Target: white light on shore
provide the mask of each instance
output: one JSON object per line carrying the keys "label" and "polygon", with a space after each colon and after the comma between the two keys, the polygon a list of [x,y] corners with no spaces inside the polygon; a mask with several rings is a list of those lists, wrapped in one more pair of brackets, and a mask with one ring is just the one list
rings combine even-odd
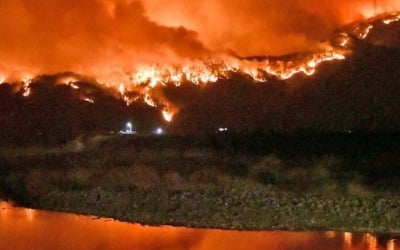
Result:
{"label": "white light on shore", "polygon": [[165,134],[164,133],[164,132],[163,128],[159,127],[154,131],[154,134],[159,135]]}
{"label": "white light on shore", "polygon": [[133,124],[131,122],[127,122],[125,125],[125,129],[120,131],[119,133],[122,134],[131,135],[136,133],[133,128]]}

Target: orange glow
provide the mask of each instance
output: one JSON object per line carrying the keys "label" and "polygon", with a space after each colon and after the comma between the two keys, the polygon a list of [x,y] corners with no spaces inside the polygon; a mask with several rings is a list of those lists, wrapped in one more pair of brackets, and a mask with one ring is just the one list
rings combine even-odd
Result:
{"label": "orange glow", "polygon": [[376,7],[372,0],[287,0],[283,1],[275,0],[266,1],[262,0],[221,0],[217,1],[211,0],[193,1],[175,0],[147,0],[143,2],[151,20],[175,27],[182,25],[197,32],[200,40],[214,51],[231,50],[242,56],[257,55],[279,55],[318,48],[322,45],[320,41],[325,41],[332,32],[343,25],[353,22],[362,18],[369,18],[382,13],[399,10],[400,4],[397,0],[379,0]]}
{"label": "orange glow", "polygon": [[25,209],[26,217],[28,222],[33,222],[33,221],[35,217],[35,210],[31,209]]}
{"label": "orange glow", "polygon": [[64,76],[58,79],[58,81],[59,84],[72,85],[74,85],[77,86],[74,84],[80,80],[73,76]]}
{"label": "orange glow", "polygon": [[371,250],[376,250],[377,248],[377,240],[376,236],[370,235],[372,234],[367,234],[365,237],[365,241],[368,248],[366,249]]}
{"label": "orange glow", "polygon": [[[204,250],[229,250],[233,249],[242,250],[252,250],[265,249],[274,250],[297,249],[340,249],[347,250],[384,249],[384,247],[378,246],[376,237],[369,235],[364,236],[368,243],[368,247],[343,245],[341,233],[327,233],[288,232],[276,231],[267,232],[229,231],[222,230],[192,229],[168,226],[156,227],[143,226],[136,224],[124,223],[109,219],[99,219],[95,217],[76,216],[72,214],[56,213],[13,207],[7,203],[0,201],[0,249],[4,250],[19,249],[61,249],[73,249],[77,250],[90,249],[112,249],[116,250],[133,249],[181,249]],[[396,249],[394,240],[387,242],[387,250]]]}
{"label": "orange glow", "polygon": [[395,250],[394,240],[390,240],[389,242],[388,240],[387,246],[387,250]]}
{"label": "orange glow", "polygon": [[352,234],[348,232],[345,232],[344,235],[344,245],[345,249],[351,249],[352,245]]}
{"label": "orange glow", "polygon": [[332,231],[329,231],[325,233],[326,237],[331,238],[335,238],[336,236],[336,232]]}
{"label": "orange glow", "polygon": [[387,250],[394,250],[399,249],[395,247],[400,247],[400,246],[396,246],[396,243],[394,239],[392,239],[388,241],[387,244]]}

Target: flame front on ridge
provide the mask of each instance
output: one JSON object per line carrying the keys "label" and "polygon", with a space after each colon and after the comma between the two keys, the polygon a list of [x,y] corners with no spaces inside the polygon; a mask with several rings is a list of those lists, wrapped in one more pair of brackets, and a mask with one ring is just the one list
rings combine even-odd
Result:
{"label": "flame front on ridge", "polygon": [[[299,56],[276,58],[278,57],[265,57],[260,59],[246,58],[224,55],[219,58],[206,61],[194,61],[181,65],[149,65],[135,66],[136,69],[115,75],[97,76],[97,83],[119,96],[128,105],[140,100],[150,106],[160,108],[163,118],[168,122],[172,121],[179,108],[167,100],[164,96],[160,95],[158,90],[167,86],[179,87],[184,83],[189,83],[200,86],[215,83],[221,79],[228,79],[233,74],[241,74],[250,78],[255,82],[268,82],[271,77],[286,80],[301,73],[310,76],[316,73],[318,66],[324,62],[344,60],[351,52],[348,47],[352,36],[356,36],[359,39],[366,39],[374,27],[373,22],[379,17],[353,25],[349,32],[340,32],[337,38],[337,44],[325,46],[325,49],[312,53],[306,53]],[[21,94],[25,97],[29,97],[31,93],[31,85],[34,78],[31,74],[22,74],[19,81]],[[80,78],[74,74],[61,76],[56,83],[70,86],[73,89],[78,90]],[[379,18],[383,23],[388,25],[400,21],[400,13],[396,12]],[[10,79],[4,71],[0,76],[0,85]],[[96,103],[94,99],[84,96],[81,100],[90,103]],[[131,92],[138,93],[132,96]]]}

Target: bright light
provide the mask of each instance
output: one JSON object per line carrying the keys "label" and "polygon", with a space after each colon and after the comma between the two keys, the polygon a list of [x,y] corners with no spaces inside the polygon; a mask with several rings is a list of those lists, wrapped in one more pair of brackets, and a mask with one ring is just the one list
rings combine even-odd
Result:
{"label": "bright light", "polygon": [[131,122],[128,122],[126,125],[126,132],[129,133],[133,133],[133,126]]}
{"label": "bright light", "polygon": [[164,130],[160,127],[158,128],[154,131],[155,134],[160,135],[164,134]]}
{"label": "bright light", "polygon": [[137,133],[133,130],[133,124],[131,122],[127,122],[125,125],[125,129],[120,131],[119,133],[121,134],[130,135]]}
{"label": "bright light", "polygon": [[219,128],[218,131],[221,132],[227,132],[228,130],[228,128]]}

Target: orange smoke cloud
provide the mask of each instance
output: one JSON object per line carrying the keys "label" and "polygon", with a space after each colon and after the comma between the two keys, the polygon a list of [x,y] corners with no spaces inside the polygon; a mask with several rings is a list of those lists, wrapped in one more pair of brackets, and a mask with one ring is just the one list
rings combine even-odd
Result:
{"label": "orange smoke cloud", "polygon": [[45,0],[41,1],[29,0],[1,0],[0,5],[0,12],[2,16],[0,23],[0,59],[0,70],[13,71],[25,71],[29,70],[40,73],[54,73],[62,71],[72,71],[82,73],[92,73],[99,68],[115,68],[119,70],[124,70],[138,63],[155,63],[161,58],[171,63],[183,58],[201,58],[207,51],[197,38],[197,34],[182,27],[174,28],[155,23],[148,18],[142,5],[138,1],[78,0],[61,1]]}
{"label": "orange smoke cloud", "polygon": [[[83,74],[110,73],[114,71],[126,72],[133,69],[139,64],[183,64],[188,61],[208,59],[228,51],[233,51],[242,56],[265,54],[282,54],[297,51],[310,50],[321,45],[329,36],[333,30],[344,24],[369,15],[373,12],[373,0],[341,0],[337,1],[323,0],[296,0],[278,1],[252,0],[248,1],[234,0],[223,0],[219,1],[209,0],[199,1],[167,0],[73,0],[65,1],[43,0],[1,0],[0,5],[1,20],[0,25],[0,71],[9,75],[20,72],[41,73],[56,73],[62,71],[72,71]],[[378,11],[386,11],[400,8],[400,3],[396,0],[378,0]]]}
{"label": "orange smoke cloud", "polygon": [[301,51],[309,51],[321,45],[327,40],[334,30],[348,23],[364,18],[370,17],[378,13],[400,9],[400,3],[396,0],[377,0],[376,7],[373,0],[287,0],[283,1],[277,0],[249,0],[245,1],[239,0],[207,0],[199,1],[169,0],[167,6],[173,6],[167,9],[165,0],[144,0],[148,14],[152,19],[165,24],[176,26],[184,24],[185,26],[198,32],[201,41],[214,50],[219,51],[232,50],[242,56],[261,55],[278,55]]}

